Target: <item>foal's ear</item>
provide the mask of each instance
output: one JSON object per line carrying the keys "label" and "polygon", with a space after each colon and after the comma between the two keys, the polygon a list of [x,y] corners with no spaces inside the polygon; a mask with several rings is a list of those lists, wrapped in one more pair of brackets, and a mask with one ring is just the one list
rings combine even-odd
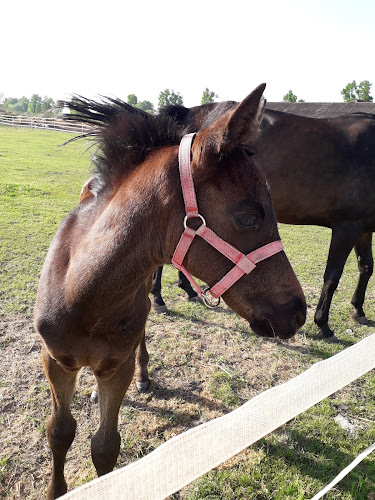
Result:
{"label": "foal's ear", "polygon": [[218,147],[219,151],[223,153],[227,153],[234,147],[238,145],[244,145],[255,142],[259,134],[264,108],[266,103],[265,99],[261,100],[266,84],[261,84],[230,113],[228,118],[223,126],[221,137]]}

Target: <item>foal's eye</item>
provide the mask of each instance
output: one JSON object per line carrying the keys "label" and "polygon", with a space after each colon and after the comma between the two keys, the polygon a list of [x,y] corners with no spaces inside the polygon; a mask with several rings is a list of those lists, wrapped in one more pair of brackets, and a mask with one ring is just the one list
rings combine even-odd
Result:
{"label": "foal's eye", "polygon": [[245,155],[250,157],[254,155],[255,155],[255,148],[250,146],[245,146],[244,145],[243,150],[245,154]]}
{"label": "foal's eye", "polygon": [[257,217],[253,214],[241,214],[236,216],[237,224],[243,228],[258,228],[259,226]]}

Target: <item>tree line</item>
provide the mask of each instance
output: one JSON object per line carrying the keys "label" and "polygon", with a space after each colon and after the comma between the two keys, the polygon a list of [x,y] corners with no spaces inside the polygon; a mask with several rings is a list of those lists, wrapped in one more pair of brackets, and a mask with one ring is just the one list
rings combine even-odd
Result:
{"label": "tree line", "polygon": [[[56,107],[57,103],[51,98],[47,96],[43,98],[37,94],[33,94],[31,98],[24,97],[18,98],[5,98],[4,94],[0,92],[0,110],[6,111],[11,113],[18,114],[40,115],[50,113],[58,114],[62,111]],[[183,98],[181,94],[167,88],[159,93],[158,100],[158,108],[160,109],[172,105],[183,105]],[[156,111],[151,101],[147,100],[139,100],[135,94],[128,94],[126,103],[150,113],[155,113]],[[207,88],[202,92],[201,104],[214,101],[219,96],[215,93]]]}
{"label": "tree line", "polygon": [[[361,81],[358,85],[354,79],[353,81],[349,83],[342,89],[341,94],[343,97],[344,102],[356,101],[367,102],[373,102],[373,98],[370,94],[371,89],[372,85],[368,80]],[[298,99],[291,89],[289,92],[283,96],[283,102],[306,102],[302,99]]]}
{"label": "tree line", "polygon": [[[46,114],[46,112],[55,108],[55,101],[51,98],[46,96],[43,98],[37,94],[33,94],[30,99],[24,96],[20,98],[5,98],[2,93],[3,98],[0,101],[2,109],[16,114],[24,114],[35,115]],[[1,93],[0,96],[1,99]]]}
{"label": "tree line", "polygon": [[[159,93],[158,100],[158,108],[159,110],[166,107],[170,105],[183,105],[183,96],[178,92],[176,92],[167,88]],[[154,106],[149,100],[139,101],[135,94],[129,94],[127,98],[127,103],[133,106],[148,112],[153,113],[155,112]],[[215,92],[211,91],[207,88],[205,88],[202,94],[201,100],[201,104],[212,102],[219,97]]]}
{"label": "tree line", "polygon": [[[16,114],[42,115],[51,114],[58,114],[62,111],[56,108],[57,104],[52,98],[46,96],[43,98],[37,94],[33,94],[30,99],[24,96],[20,98],[5,98],[4,94],[0,92],[0,110]],[[349,102],[354,100],[358,100],[364,102],[372,102],[373,98],[370,94],[372,83],[366,80],[362,81],[358,84],[353,80],[344,87],[341,92],[344,102]],[[168,88],[160,92],[158,98],[158,108],[159,110],[170,105],[183,105],[183,95]],[[152,114],[157,111],[151,101],[147,100],[138,100],[136,94],[129,94],[127,97],[127,103]],[[215,92],[206,87],[203,92],[201,98],[201,104],[213,102],[219,97]],[[306,102],[302,99],[298,99],[296,94],[290,89],[283,97],[283,101],[288,102]]]}

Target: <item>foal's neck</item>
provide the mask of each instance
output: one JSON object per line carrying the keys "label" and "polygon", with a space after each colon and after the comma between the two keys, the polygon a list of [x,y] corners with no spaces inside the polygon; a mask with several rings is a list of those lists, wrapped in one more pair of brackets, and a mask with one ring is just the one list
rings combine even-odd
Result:
{"label": "foal's neck", "polygon": [[179,178],[176,148],[168,148],[167,160],[161,163],[157,153],[151,154],[147,160],[118,185],[112,197],[96,217],[87,233],[83,236],[75,250],[75,258],[71,263],[69,271],[73,288],[71,296],[74,301],[76,297],[99,307],[103,297],[107,297],[111,303],[124,305],[124,301],[131,303],[139,289],[152,273],[156,266],[170,262],[173,253],[183,229],[183,200],[179,185]]}

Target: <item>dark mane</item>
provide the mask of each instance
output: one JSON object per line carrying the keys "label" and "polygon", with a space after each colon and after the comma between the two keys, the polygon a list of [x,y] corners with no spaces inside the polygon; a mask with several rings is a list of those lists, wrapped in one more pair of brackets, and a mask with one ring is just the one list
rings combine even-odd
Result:
{"label": "dark mane", "polygon": [[169,105],[160,109],[159,115],[162,115],[172,117],[178,122],[181,123],[189,112],[190,112],[190,109],[185,107],[186,106],[178,105]]}
{"label": "dark mane", "polygon": [[133,170],[136,166],[143,162],[148,154],[154,150],[161,147],[179,144],[183,133],[183,128],[173,117],[163,114],[155,116],[133,107],[119,99],[106,97],[99,102],[78,96],[74,96],[71,101],[63,101],[59,105],[69,107],[73,113],[65,116],[66,120],[87,124],[93,126],[91,130],[72,139],[68,142],[83,138],[89,138],[99,147],[93,159],[93,172],[96,179],[94,188],[96,192],[104,187],[112,186],[119,178]]}
{"label": "dark mane", "polygon": [[228,111],[233,109],[239,103],[232,101],[227,101],[223,102],[213,102],[190,108],[179,105],[170,105],[161,109],[159,115],[168,116],[174,118],[177,122],[186,127],[187,132],[195,132],[199,129],[203,129],[214,123],[217,119],[223,115]]}
{"label": "dark mane", "polygon": [[[224,102],[214,103],[209,108],[209,113],[207,113],[201,128],[203,129],[209,126],[230,110],[232,110],[239,104],[234,101],[222,101]],[[206,105],[207,107],[210,105]]]}

